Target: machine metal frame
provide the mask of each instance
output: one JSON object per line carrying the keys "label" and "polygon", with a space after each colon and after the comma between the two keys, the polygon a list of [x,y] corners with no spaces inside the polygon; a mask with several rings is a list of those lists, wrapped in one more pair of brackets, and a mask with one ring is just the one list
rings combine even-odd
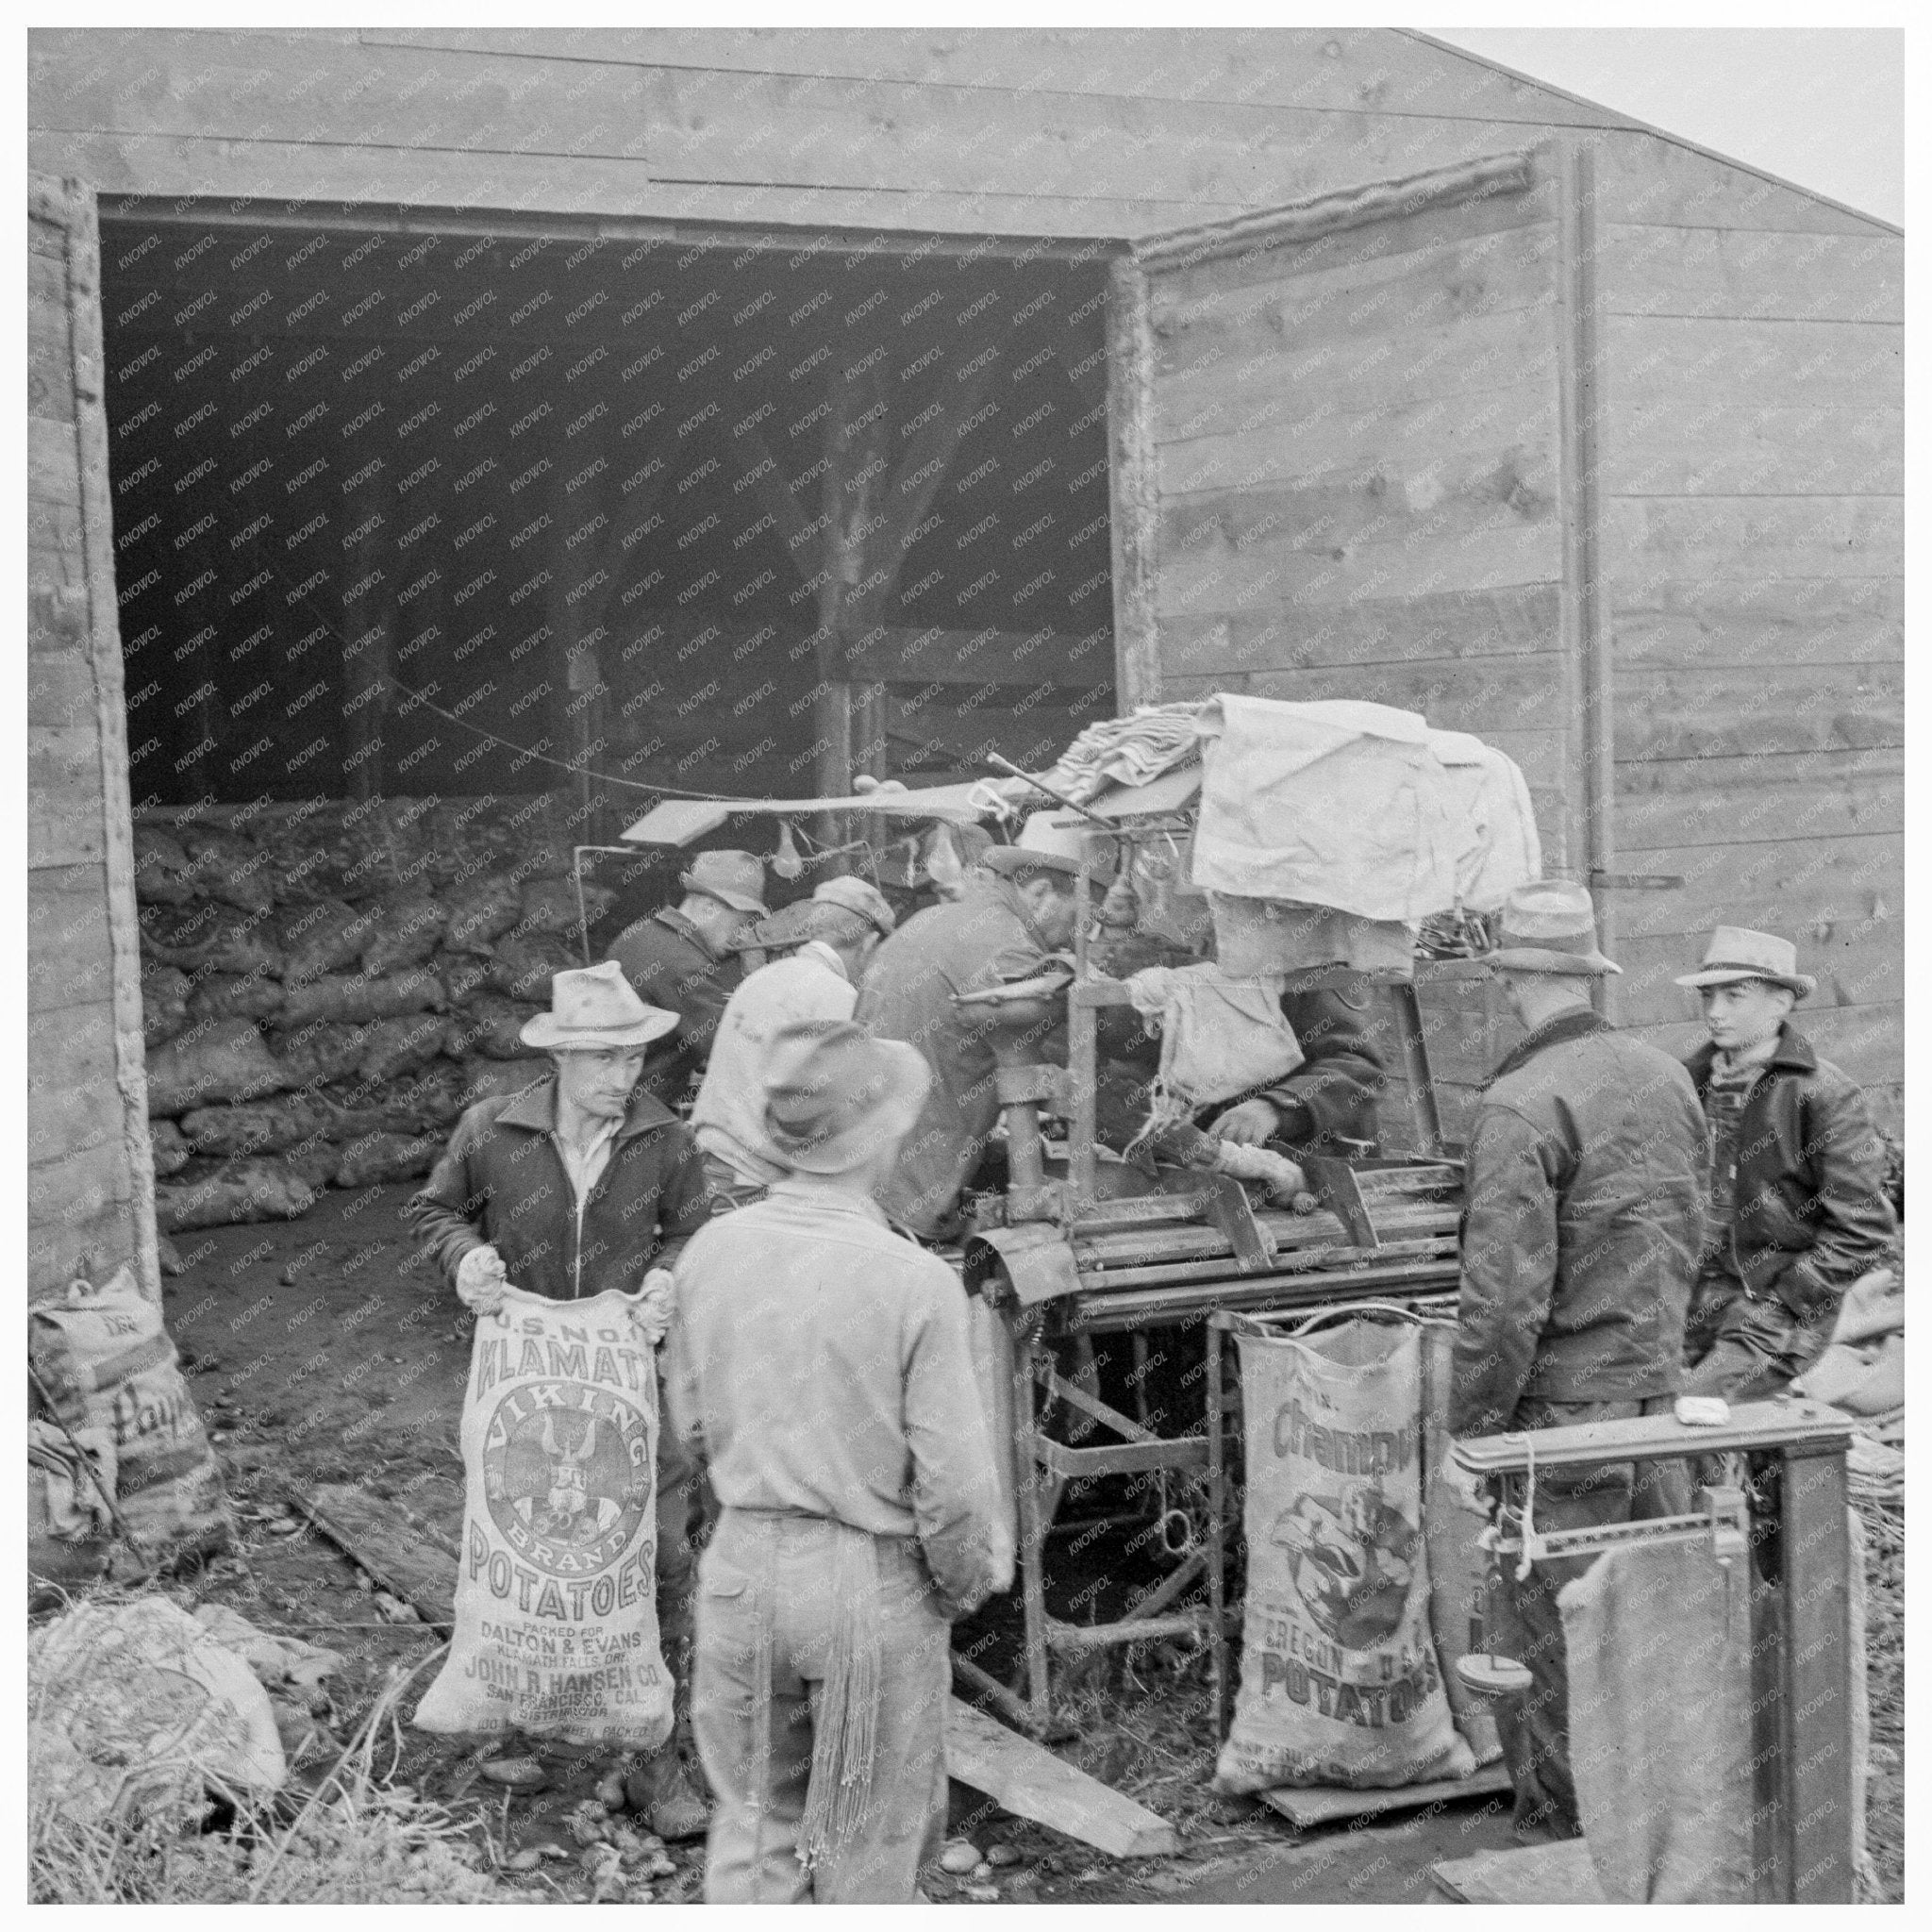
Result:
{"label": "machine metal frame", "polygon": [[[1055,1354],[1104,1333],[1128,1333],[1142,1369],[1150,1330],[1199,1324],[1224,1307],[1262,1314],[1442,1295],[1457,1285],[1460,1166],[1443,1141],[1414,980],[1402,974],[1328,968],[1291,975],[1298,991],[1363,980],[1388,988],[1395,1003],[1419,1154],[1403,1158],[1320,1159],[1303,1164],[1321,1208],[1309,1215],[1257,1209],[1241,1184],[1222,1174],[1165,1171],[1148,1192],[1114,1197],[1104,1184],[1097,1134],[1098,1013],[1131,1002],[1126,983],[1094,972],[1084,931],[1076,938],[1074,980],[1065,989],[1070,1047],[1065,1070],[1002,1053],[995,1079],[1007,1124],[1009,1187],[984,1208],[961,1257],[967,1284],[997,1309],[1013,1401],[1011,1452],[1024,1629],[1024,1692],[956,1657],[961,1674],[1012,1718],[1042,1736],[1053,1727],[1052,1659],[1135,1642],[1171,1639],[1201,1646],[1222,1642],[1226,1612],[1219,1598],[1226,1525],[1224,1491],[1212,1484],[1213,1419],[1222,1400],[1213,1341],[1202,1432],[1162,1438],[1149,1424],[1141,1381],[1139,1417],[1127,1415],[1061,1372]],[[1183,1537],[1178,1567],[1136,1598],[1118,1620],[1080,1625],[1049,1615],[1045,1601],[1045,1546],[1067,1485],[1102,1476],[1131,1476],[1163,1491],[1169,1480],[1206,1488],[1207,1538]],[[1095,875],[1094,852],[1103,838],[1125,847],[1188,828],[1187,819],[1166,815],[1082,826],[1082,899]],[[1043,1101],[1068,1119],[1066,1175],[1050,1177],[1039,1120]],[[1052,1011],[1057,991],[1012,1003],[1014,1022],[1033,1025]],[[1121,1438],[1117,1444],[1079,1445],[1097,1427]],[[1046,1427],[1052,1411],[1077,1419],[1058,1436]],[[1210,1603],[1180,1602],[1205,1582]],[[1172,1507],[1155,1517],[1164,1537]]]}

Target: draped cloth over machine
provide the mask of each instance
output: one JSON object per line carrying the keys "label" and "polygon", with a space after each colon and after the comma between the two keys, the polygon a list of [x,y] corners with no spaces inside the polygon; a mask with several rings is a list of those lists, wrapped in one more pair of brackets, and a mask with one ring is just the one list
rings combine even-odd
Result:
{"label": "draped cloth over machine", "polygon": [[1541,856],[1527,788],[1513,760],[1466,733],[1433,730],[1420,715],[1378,704],[1341,700],[1294,704],[1223,692],[1203,708],[1194,727],[1203,739],[1204,778],[1191,879],[1195,886],[1234,897],[1324,907],[1364,921],[1411,925],[1435,912],[1494,910],[1512,888],[1541,874]]}

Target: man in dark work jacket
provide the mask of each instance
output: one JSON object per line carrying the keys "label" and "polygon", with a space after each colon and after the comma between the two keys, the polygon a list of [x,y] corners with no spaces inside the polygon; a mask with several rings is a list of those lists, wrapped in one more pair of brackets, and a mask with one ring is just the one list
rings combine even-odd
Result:
{"label": "man in dark work jacket", "polygon": [[1209,1131],[1238,1144],[1286,1143],[1292,1152],[1346,1153],[1340,1141],[1374,1142],[1378,1137],[1376,1104],[1385,1077],[1380,1057],[1366,1029],[1371,983],[1360,977],[1338,989],[1283,992],[1281,1011],[1305,1057],[1303,1064],[1280,1081],[1227,1109],[1210,1124]]}
{"label": "man in dark work jacket", "polygon": [[677,907],[667,906],[624,928],[609,954],[641,1000],[677,1014],[677,1028],[645,1069],[644,1089],[669,1108],[675,1108],[701,1080],[727,1002],[743,977],[743,961],[735,947],[767,911],[763,899],[763,865],[755,854],[736,851],[701,851],[680,880],[687,894]]}
{"label": "man in dark work jacket", "polygon": [[[1673,1056],[1611,1027],[1590,1005],[1591,980],[1620,970],[1597,950],[1592,903],[1582,886],[1545,880],[1515,891],[1505,907],[1499,949],[1489,957],[1516,1017],[1528,1030],[1484,1089],[1470,1136],[1449,1427],[1457,1438],[1575,1425],[1669,1411],[1682,1382],[1682,1339],[1704,1224],[1704,1124],[1690,1076]],[[1522,1581],[1507,1565],[1496,1592],[1497,1649],[1528,1666],[1530,1690],[1499,1702],[1495,1715],[1515,1792],[1515,1826],[1522,1837],[1574,1838],[1580,1829],[1569,1754],[1566,1650],[1557,1594],[1592,1557],[1541,1558]],[[1624,1462],[1535,1475],[1534,1521],[1545,1530],[1603,1526],[1669,1512],[1682,1501],[1682,1464]]]}

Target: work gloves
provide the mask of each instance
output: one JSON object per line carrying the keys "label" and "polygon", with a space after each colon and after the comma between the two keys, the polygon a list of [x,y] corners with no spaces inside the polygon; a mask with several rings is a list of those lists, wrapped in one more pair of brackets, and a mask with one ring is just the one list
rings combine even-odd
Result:
{"label": "work gloves", "polygon": [[506,1265],[494,1245],[485,1244],[465,1253],[458,1264],[456,1289],[459,1299],[481,1318],[494,1313],[503,1306],[508,1286]]}

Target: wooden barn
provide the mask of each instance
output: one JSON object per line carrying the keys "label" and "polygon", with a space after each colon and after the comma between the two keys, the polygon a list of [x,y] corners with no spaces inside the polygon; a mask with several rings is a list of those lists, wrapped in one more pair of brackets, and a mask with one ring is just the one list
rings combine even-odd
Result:
{"label": "wooden barn", "polygon": [[[979,771],[989,749],[1038,767],[1094,715],[1215,691],[1383,699],[1500,744],[1528,775],[1549,865],[1597,889],[1621,1021],[1688,1047],[1693,1008],[1673,983],[1718,920],[1790,932],[1822,982],[1805,1026],[1896,1119],[1902,1076],[1902,250],[1897,229],[1416,34],[1396,31],[138,30],[30,36],[31,1290],[129,1257],[156,1280],[130,826],[136,815],[324,798],[568,791],[586,843],[609,837],[658,786],[719,793],[843,791],[858,771],[928,782]],[[1443,1070],[1472,1078],[1493,1029],[1444,1008],[1434,1018]]]}

